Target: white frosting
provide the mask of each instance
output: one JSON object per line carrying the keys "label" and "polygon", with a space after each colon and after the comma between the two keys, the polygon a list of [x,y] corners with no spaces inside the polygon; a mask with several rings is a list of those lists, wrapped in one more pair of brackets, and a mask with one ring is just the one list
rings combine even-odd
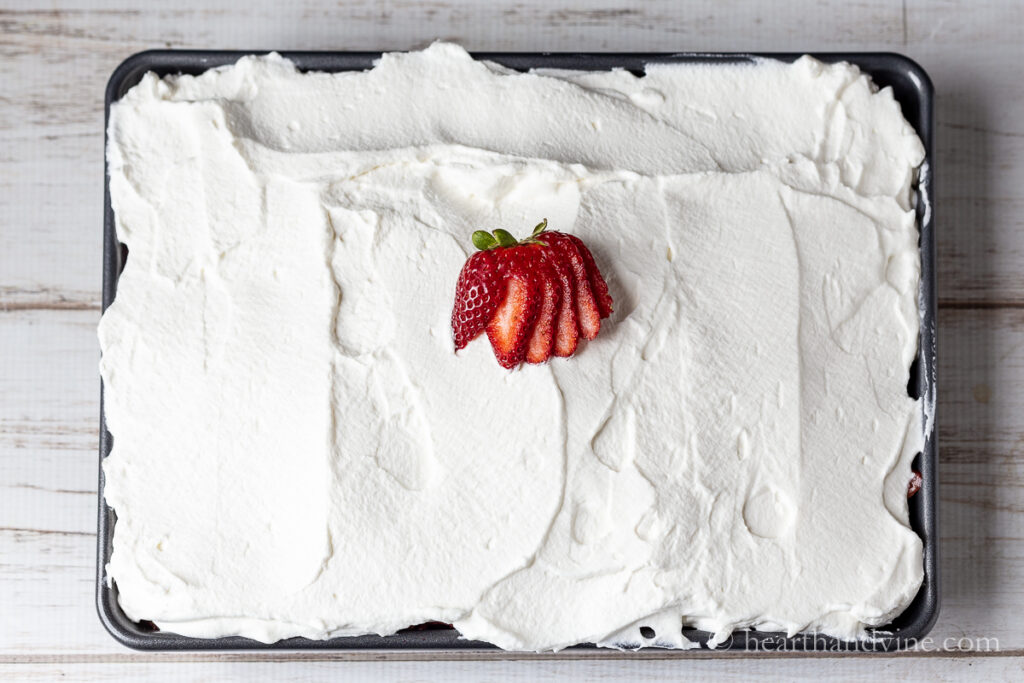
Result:
{"label": "white frosting", "polygon": [[[717,643],[741,627],[823,632],[853,639],[904,609],[922,583],[921,539],[909,528],[906,495],[910,460],[921,446],[921,407],[905,390],[917,340],[919,260],[910,186],[924,151],[888,89],[878,92],[853,66],[821,63],[649,66],[646,73],[519,73],[473,60],[457,45],[437,44],[420,53],[387,55],[368,73],[302,74],[280,56],[249,57],[197,77],[145,78],[111,109],[108,156],[118,236],[131,249],[116,297],[100,324],[106,414],[115,447],[105,462],[106,498],[118,514],[109,572],[127,616],[202,638],[237,633],[267,642],[286,637],[381,633],[430,620],[453,622],[462,634],[510,649],[550,650],[581,642],[684,647],[683,623],[711,630]],[[616,312],[574,357],[508,372],[498,366],[484,338],[455,355],[449,325],[455,283],[474,229],[502,227],[521,235],[542,218],[587,242],[608,281]]]}

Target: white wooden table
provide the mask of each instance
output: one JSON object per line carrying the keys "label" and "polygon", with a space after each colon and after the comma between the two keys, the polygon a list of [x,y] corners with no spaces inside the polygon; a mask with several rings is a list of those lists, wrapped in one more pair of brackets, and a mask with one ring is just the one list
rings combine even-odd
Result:
{"label": "white wooden table", "polygon": [[[328,680],[344,675],[363,677],[537,680],[562,675],[609,679],[640,676],[819,677],[824,673],[850,678],[982,675],[1003,678],[1024,676],[1024,227],[1024,5],[1018,2],[832,1],[755,6],[739,0],[698,2],[521,0],[516,2],[380,1],[179,0],[153,4],[124,0],[0,0],[0,518],[0,676],[160,680],[169,677],[239,680],[276,674]],[[939,278],[942,611],[930,651],[891,655],[772,657],[715,653],[666,659],[658,653],[624,657],[589,653],[519,660],[423,662],[423,655],[401,655],[402,662],[347,654],[143,654],[122,648],[103,631],[93,608],[99,391],[95,327],[100,315],[103,89],[110,71],[129,54],[148,48],[367,50],[420,48],[436,38],[454,39],[473,50],[677,51],[682,50],[891,50],[911,55],[929,71],[936,85]]]}

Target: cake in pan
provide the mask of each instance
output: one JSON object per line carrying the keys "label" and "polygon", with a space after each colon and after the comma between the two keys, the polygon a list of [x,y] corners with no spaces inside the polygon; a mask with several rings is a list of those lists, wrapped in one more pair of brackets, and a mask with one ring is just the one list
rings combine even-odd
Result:
{"label": "cake in pan", "polygon": [[[905,609],[922,583],[922,543],[907,522],[911,460],[922,447],[922,405],[906,392],[918,337],[920,259],[911,190],[925,151],[888,89],[878,90],[855,67],[803,58],[791,64],[650,65],[645,72],[512,71],[440,42],[421,52],[385,55],[369,72],[301,73],[280,55],[253,56],[197,76],[146,77],[110,109],[107,157],[117,236],[130,250],[116,296],[100,323],[106,419],[115,444],[104,464],[107,500],[117,513],[109,572],[125,614],[171,632],[205,638],[237,634],[260,640],[391,632],[427,621],[451,622],[464,636],[515,650],[555,650],[579,643],[687,647],[684,624],[713,632],[712,646],[743,627],[859,638]],[[538,330],[535,318],[502,317],[523,334],[503,337],[481,327],[457,344],[459,274],[477,254],[521,248],[503,236],[549,244],[555,232],[584,244],[608,296],[597,328],[582,328],[571,353],[528,354],[516,345]],[[574,304],[599,285],[585,279],[556,301]],[[499,277],[494,307],[511,306],[513,287]]]}

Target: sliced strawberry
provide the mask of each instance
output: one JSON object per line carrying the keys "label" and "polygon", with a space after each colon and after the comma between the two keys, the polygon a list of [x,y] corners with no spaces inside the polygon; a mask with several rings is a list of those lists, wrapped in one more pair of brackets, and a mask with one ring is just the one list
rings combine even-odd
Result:
{"label": "sliced strawberry", "polygon": [[600,329],[601,316],[588,280],[584,260],[573,241],[565,234],[553,231],[543,233],[542,239],[555,249],[559,256],[566,261],[572,274],[574,297],[576,304],[576,313],[580,334],[586,339],[591,340],[596,337]]}
{"label": "sliced strawberry", "polygon": [[457,282],[455,300],[451,322],[456,350],[461,350],[483,331],[497,308],[504,290],[499,272],[499,261],[497,253],[493,251],[480,251],[473,254],[463,266]]}
{"label": "sliced strawberry", "polygon": [[543,301],[543,278],[537,265],[540,261],[540,251],[537,244],[507,248],[500,251],[501,275],[505,283],[504,295],[486,328],[488,337],[499,364],[508,369],[518,366],[525,358],[534,324],[541,310]]}
{"label": "sliced strawberry", "polygon": [[471,257],[464,266],[458,280],[452,326],[456,350],[463,348],[485,328],[499,365],[511,369],[526,361],[533,364],[546,362],[552,355],[570,357],[577,349],[579,337],[594,339],[601,329],[601,320],[612,313],[612,299],[591,252],[577,237],[557,232],[547,232],[546,218],[525,238],[519,240],[506,230],[474,231],[471,241],[480,252]]}
{"label": "sliced strawberry", "polygon": [[546,254],[547,259],[554,270],[561,294],[556,314],[556,328],[553,352],[556,357],[570,357],[577,348],[579,335],[573,282],[571,270],[567,262],[560,258],[557,251],[551,246]]}
{"label": "sliced strawberry", "polygon": [[613,310],[613,301],[609,293],[608,286],[601,273],[591,252],[577,236],[567,234],[566,237],[572,241],[577,248],[584,262],[587,278],[593,294],[601,319],[607,318]]}
{"label": "sliced strawberry", "polygon": [[[559,311],[562,297],[561,283],[549,259],[543,257],[538,260],[538,266],[542,276],[542,299],[540,311],[534,324],[528,344],[526,355],[527,363],[536,364],[546,362],[552,355],[557,325],[556,317]],[[547,251],[547,247],[539,247],[539,249]]]}

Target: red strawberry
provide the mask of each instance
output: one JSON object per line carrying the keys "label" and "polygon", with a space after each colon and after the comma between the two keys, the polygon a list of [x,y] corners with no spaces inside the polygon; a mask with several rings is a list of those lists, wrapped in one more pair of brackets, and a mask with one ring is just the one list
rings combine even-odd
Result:
{"label": "red strawberry", "polygon": [[558,321],[556,317],[559,311],[562,297],[561,283],[555,270],[548,257],[550,250],[546,247],[533,247],[542,251],[539,267],[543,280],[543,285],[541,308],[529,339],[526,356],[527,363],[536,364],[546,362],[552,355]]}
{"label": "red strawberry", "polygon": [[545,232],[548,223],[544,219],[525,240],[517,240],[505,230],[475,231],[472,242],[481,251],[467,260],[458,279],[452,325],[456,350],[462,349],[485,328],[499,365],[511,369],[526,361],[533,364],[546,362],[552,355],[567,357],[576,352],[579,336],[592,340],[599,332],[602,319],[611,313],[612,299],[590,251],[576,237],[556,232]]}
{"label": "red strawberry", "polygon": [[487,334],[499,364],[508,369],[518,366],[525,359],[535,321],[542,310],[544,279],[541,273],[540,247],[534,245],[509,247],[500,252],[501,274],[506,284],[504,295],[487,327]]}
{"label": "red strawberry", "polygon": [[471,256],[464,265],[460,273],[456,287],[455,304],[452,315],[452,326],[456,350],[460,350],[481,333],[484,329],[496,310],[504,292],[503,284],[499,276],[499,260],[495,251],[479,251]]}
{"label": "red strawberry", "polygon": [[920,489],[923,483],[923,479],[921,474],[918,470],[914,469],[912,471],[912,476],[908,484],[908,490],[907,497],[909,498],[915,495]]}
{"label": "red strawberry", "polygon": [[598,268],[591,252],[577,236],[567,234],[566,237],[573,242],[583,259],[587,276],[601,319],[607,318],[613,310],[613,301],[609,293],[608,287]]}
{"label": "red strawberry", "polygon": [[569,266],[572,274],[574,294],[579,331],[585,339],[592,340],[597,336],[601,325],[601,317],[587,277],[585,262],[575,244],[567,235],[557,232],[550,232],[544,234],[544,240],[553,247],[560,256]]}
{"label": "red strawberry", "polygon": [[571,271],[567,263],[557,256],[557,252],[552,248],[548,253],[551,264],[555,271],[559,285],[561,294],[556,319],[557,324],[553,352],[555,356],[564,357],[571,356],[577,348],[579,335],[576,311],[576,305]]}

